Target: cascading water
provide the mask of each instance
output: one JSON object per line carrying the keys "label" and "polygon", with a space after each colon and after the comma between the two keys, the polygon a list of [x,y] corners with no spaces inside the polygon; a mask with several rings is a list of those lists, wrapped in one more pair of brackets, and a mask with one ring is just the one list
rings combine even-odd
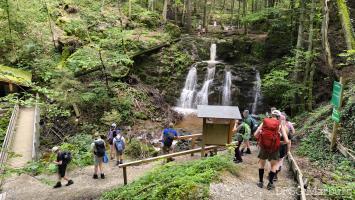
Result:
{"label": "cascading water", "polygon": [[215,61],[216,57],[216,44],[212,44],[210,48],[210,62],[215,62],[216,60]]}
{"label": "cascading water", "polygon": [[185,83],[185,85],[181,94],[179,102],[179,106],[183,108],[192,108],[193,106],[195,92],[195,88],[197,83],[197,71],[195,66],[192,66],[188,73]]}
{"label": "cascading water", "polygon": [[256,80],[254,88],[255,92],[254,99],[254,101],[252,105],[252,113],[255,114],[257,107],[257,105],[261,95],[261,83],[260,74],[258,70],[256,70]]}
{"label": "cascading water", "polygon": [[223,91],[222,101],[222,105],[227,106],[229,106],[231,103],[231,90],[232,80],[231,80],[232,78],[231,71],[226,71],[225,76]]}
{"label": "cascading water", "polygon": [[208,63],[207,74],[203,85],[200,91],[198,92],[196,100],[196,105],[208,105],[208,101],[209,87],[210,85],[213,81],[215,75],[216,53],[216,44],[212,44],[210,48],[210,60],[206,62]]}
{"label": "cascading water", "polygon": [[198,92],[196,100],[196,104],[199,105],[208,105],[208,101],[209,87],[212,82],[214,78],[215,72],[215,65],[209,65],[207,71],[207,73],[205,81],[200,91]]}

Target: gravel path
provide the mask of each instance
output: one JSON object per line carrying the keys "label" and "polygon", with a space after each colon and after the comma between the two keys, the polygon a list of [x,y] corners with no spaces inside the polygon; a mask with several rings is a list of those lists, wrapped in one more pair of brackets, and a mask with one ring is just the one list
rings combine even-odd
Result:
{"label": "gravel path", "polygon": [[[56,189],[52,188],[56,181],[56,176],[55,174],[47,176],[43,175],[34,177],[24,174],[8,178],[5,182],[2,188],[4,193],[6,191],[6,200],[82,200],[88,200],[99,199],[99,198],[103,192],[108,191],[116,187],[123,185],[123,180],[122,169],[114,165],[112,161],[110,163],[106,164],[104,169],[106,177],[105,179],[100,179],[96,180],[92,179],[93,170],[93,166],[85,167],[81,169],[76,169],[68,173],[69,177],[74,181],[73,185]],[[131,182],[150,170],[155,166],[163,164],[165,161],[159,161],[155,162],[137,166],[127,167],[128,182]],[[182,162],[201,158],[197,153],[192,157],[189,155],[177,157],[175,162]],[[63,180],[61,184],[66,183]]]}
{"label": "gravel path", "polygon": [[240,172],[238,178],[228,173],[223,174],[221,178],[222,182],[212,183],[210,187],[211,200],[229,200],[233,199],[254,200],[276,200],[274,199],[290,200],[297,199],[297,196],[295,194],[297,185],[293,178],[292,173],[288,169],[287,161],[285,160],[284,166],[282,170],[279,174],[279,179],[275,184],[276,188],[272,191],[268,191],[266,188],[268,171],[264,173],[264,182],[265,186],[263,189],[259,188],[256,184],[258,181],[258,167],[257,148],[253,146],[252,150],[252,154],[250,155],[243,156],[243,164],[238,164],[240,167]]}

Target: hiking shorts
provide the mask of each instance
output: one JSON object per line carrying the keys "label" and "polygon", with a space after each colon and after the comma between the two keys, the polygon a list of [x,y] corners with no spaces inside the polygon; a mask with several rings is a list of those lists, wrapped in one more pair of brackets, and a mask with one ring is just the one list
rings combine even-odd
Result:
{"label": "hiking shorts", "polygon": [[280,151],[277,151],[272,153],[268,152],[261,148],[259,150],[258,158],[262,160],[270,160],[268,161],[275,160],[279,160],[280,158]]}
{"label": "hiking shorts", "polygon": [[166,146],[164,145],[162,149],[163,150],[163,154],[167,154],[172,150],[171,146]]}
{"label": "hiking shorts", "polygon": [[103,162],[103,157],[101,157],[94,155],[94,162],[95,166],[99,166],[98,165]]}
{"label": "hiking shorts", "polygon": [[122,156],[123,155],[123,151],[117,151],[116,149],[116,156]]}
{"label": "hiking shorts", "polygon": [[66,170],[67,166],[66,164],[61,164],[63,165],[58,165],[58,173],[61,178],[63,178],[65,175]]}
{"label": "hiking shorts", "polygon": [[285,157],[287,154],[287,144],[281,144],[279,152],[280,156],[280,159]]}

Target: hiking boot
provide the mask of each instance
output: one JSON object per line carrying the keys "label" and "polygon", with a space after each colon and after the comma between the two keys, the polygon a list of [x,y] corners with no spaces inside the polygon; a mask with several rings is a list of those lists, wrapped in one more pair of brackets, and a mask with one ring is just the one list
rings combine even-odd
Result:
{"label": "hiking boot", "polygon": [[74,183],[72,180],[69,180],[67,184],[65,185],[68,186]]}
{"label": "hiking boot", "polygon": [[246,152],[246,154],[251,154],[251,150],[248,148]]}
{"label": "hiking boot", "polygon": [[263,182],[258,182],[257,185],[259,188],[263,188]]}
{"label": "hiking boot", "polygon": [[120,161],[116,161],[116,165],[117,167],[120,163],[121,165]]}
{"label": "hiking boot", "polygon": [[277,173],[276,173],[273,179],[273,181],[277,181],[278,180]]}
{"label": "hiking boot", "polygon": [[268,183],[267,188],[269,190],[271,190],[275,188],[274,184]]}
{"label": "hiking boot", "polygon": [[57,182],[56,185],[53,186],[53,188],[58,188],[62,186],[61,183],[62,182]]}
{"label": "hiking boot", "polygon": [[94,174],[93,177],[93,179],[98,179],[98,175],[96,174]]}
{"label": "hiking boot", "polygon": [[123,160],[120,160],[119,164],[123,164]]}
{"label": "hiking boot", "polygon": [[105,179],[105,177],[104,173],[101,173],[101,179]]}
{"label": "hiking boot", "polygon": [[244,161],[240,160],[235,159],[234,162],[235,163],[240,163]]}

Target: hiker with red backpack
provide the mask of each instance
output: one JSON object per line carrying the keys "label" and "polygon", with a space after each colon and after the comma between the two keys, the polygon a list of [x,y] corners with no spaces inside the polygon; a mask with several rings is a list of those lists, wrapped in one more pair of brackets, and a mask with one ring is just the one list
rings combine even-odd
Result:
{"label": "hiker with red backpack", "polygon": [[62,178],[68,181],[66,185],[67,186],[68,186],[74,183],[73,181],[66,176],[66,170],[67,166],[70,162],[72,158],[70,152],[62,152],[59,147],[56,146],[52,148],[52,152],[56,154],[56,161],[52,161],[57,165],[58,169],[58,181],[54,187],[52,188],[58,188],[62,186],[61,181]]}
{"label": "hiker with red backpack", "polygon": [[269,182],[267,186],[268,191],[275,188],[273,182],[276,171],[278,167],[280,155],[280,136],[279,132],[281,132],[285,142],[288,143],[288,138],[284,126],[282,126],[280,120],[281,112],[277,110],[273,110],[271,114],[271,118],[265,118],[254,134],[255,137],[257,138],[260,149],[258,156],[259,160],[259,180],[258,187],[263,188],[263,182],[264,168],[267,159],[271,163],[271,168],[269,174]]}
{"label": "hiker with red backpack", "polygon": [[103,170],[103,162],[106,151],[105,145],[105,141],[102,138],[98,132],[97,131],[94,135],[95,140],[94,141],[91,145],[91,148],[94,155],[94,172],[93,179],[98,179],[98,171],[100,171],[100,175],[101,179],[104,179],[105,177]]}
{"label": "hiker with red backpack", "polygon": [[122,134],[123,133],[118,132],[118,134],[116,136],[113,140],[113,144],[115,149],[116,155],[116,165],[123,164],[123,155],[125,148],[125,139]]}
{"label": "hiker with red backpack", "polygon": [[[169,123],[169,127],[164,129],[162,135],[160,142],[161,141],[163,146],[162,148],[163,154],[169,154],[172,149],[173,140],[178,136],[177,131],[173,128],[174,124],[173,123]],[[168,161],[172,161],[175,159],[171,158],[168,158]]]}

